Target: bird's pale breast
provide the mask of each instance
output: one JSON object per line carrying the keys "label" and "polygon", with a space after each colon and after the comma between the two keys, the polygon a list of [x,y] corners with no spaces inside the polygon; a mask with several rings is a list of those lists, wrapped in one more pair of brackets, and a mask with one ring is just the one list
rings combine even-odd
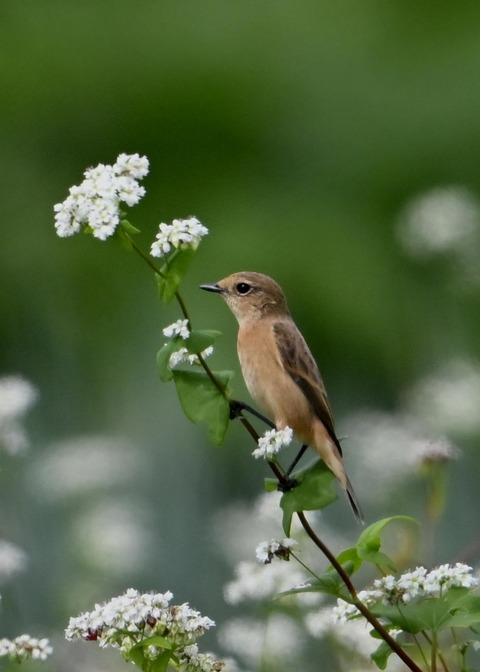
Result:
{"label": "bird's pale breast", "polygon": [[296,435],[307,443],[312,443],[312,408],[302,391],[283,367],[276,343],[271,321],[263,320],[246,323],[240,326],[238,337],[238,353],[244,379],[250,394],[257,403],[273,420],[279,429],[287,425],[292,428]]}

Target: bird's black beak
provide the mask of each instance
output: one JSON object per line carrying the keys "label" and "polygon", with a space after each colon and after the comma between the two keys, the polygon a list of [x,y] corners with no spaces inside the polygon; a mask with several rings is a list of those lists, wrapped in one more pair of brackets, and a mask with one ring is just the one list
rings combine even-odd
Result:
{"label": "bird's black beak", "polygon": [[208,291],[218,293],[223,293],[224,289],[217,284],[206,284],[204,285],[200,285],[200,288],[206,291]]}

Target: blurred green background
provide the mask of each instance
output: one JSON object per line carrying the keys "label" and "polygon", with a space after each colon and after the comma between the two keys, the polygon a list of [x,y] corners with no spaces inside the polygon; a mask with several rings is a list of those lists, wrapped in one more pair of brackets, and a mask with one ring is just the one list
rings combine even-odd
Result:
{"label": "blurred green background", "polygon": [[[212,517],[235,501],[252,501],[261,491],[266,468],[250,458],[252,446],[240,427],[231,426],[224,448],[210,446],[203,427],[191,425],[181,413],[173,386],[160,384],[155,371],[155,352],[165,342],[161,329],[181,315],[173,305],[166,308],[157,299],[154,279],[141,261],[111,241],[104,243],[87,236],[59,239],[53,228],[53,204],[63,200],[88,165],[114,162],[119,152],[146,154],[151,162],[146,198],[131,212],[130,221],[143,231],[138,242],[147,250],[160,222],[194,214],[210,229],[182,289],[196,327],[224,331],[213,361],[216,368],[235,368],[235,395],[248,400],[235,357],[236,323],[221,301],[197,288],[238,270],[257,270],[274,276],[284,287],[293,313],[322,369],[340,433],[348,426],[347,461],[353,483],[363,460],[356,450],[355,416],[369,409],[385,418],[402,418],[402,428],[426,424],[433,440],[444,435],[463,451],[451,469],[450,494],[430,562],[446,562],[458,556],[473,564],[478,560],[478,400],[479,315],[478,248],[480,169],[480,5],[476,2],[323,2],[119,1],[26,0],[2,3],[0,26],[1,245],[0,249],[1,375],[22,374],[39,390],[39,400],[27,421],[32,448],[25,457],[3,456],[1,534],[30,555],[27,570],[0,588],[4,599],[0,617],[2,635],[59,633],[72,615],[127,588],[170,590],[219,622],[232,612],[222,600],[222,585],[233,573],[213,538]],[[424,516],[425,493],[412,466],[410,479],[378,498],[374,487],[390,464],[388,440],[357,489],[369,522],[394,512]],[[460,208],[459,222],[447,220],[454,242],[435,252],[435,225],[425,254],[408,244],[416,220],[407,213],[417,198],[449,193]],[[460,411],[470,403],[466,432],[461,422],[444,427],[434,392],[428,418],[421,416],[432,375],[447,385],[462,375],[448,372],[451,363],[464,363],[473,387],[452,387]],[[358,532],[343,499],[324,515],[352,541]],[[463,238],[466,201],[473,225]],[[53,669],[74,669],[57,660],[46,665]],[[252,538],[250,554],[261,539]]]}

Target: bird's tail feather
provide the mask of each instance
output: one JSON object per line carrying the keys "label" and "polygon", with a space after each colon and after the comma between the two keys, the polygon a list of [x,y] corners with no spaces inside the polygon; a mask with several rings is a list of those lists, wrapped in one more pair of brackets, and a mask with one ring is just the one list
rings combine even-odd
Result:
{"label": "bird's tail feather", "polygon": [[350,481],[347,476],[347,485],[345,490],[350,504],[356,518],[359,523],[364,524],[364,520],[363,513],[355,493],[352,485]]}

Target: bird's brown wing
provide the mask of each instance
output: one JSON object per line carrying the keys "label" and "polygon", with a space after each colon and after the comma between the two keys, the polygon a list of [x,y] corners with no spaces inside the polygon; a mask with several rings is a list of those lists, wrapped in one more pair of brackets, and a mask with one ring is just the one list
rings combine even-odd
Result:
{"label": "bird's brown wing", "polygon": [[335,434],[333,418],[331,413],[325,388],[316,363],[303,337],[292,322],[276,321],[273,326],[273,330],[284,369],[293,379],[310,403],[317,417],[321,420],[338,449],[342,453],[339,441]]}

